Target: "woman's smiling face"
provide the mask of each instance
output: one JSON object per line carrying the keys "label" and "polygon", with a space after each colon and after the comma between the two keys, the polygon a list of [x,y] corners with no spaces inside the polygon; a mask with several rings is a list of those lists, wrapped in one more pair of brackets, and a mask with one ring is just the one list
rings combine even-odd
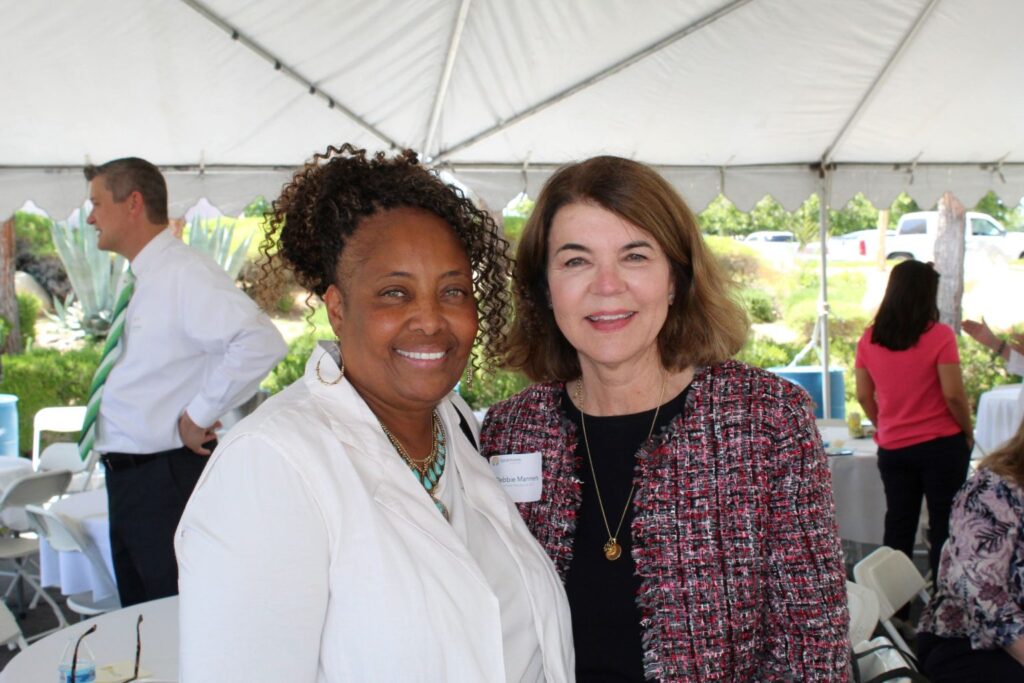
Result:
{"label": "woman's smiling face", "polygon": [[650,233],[597,205],[586,203],[572,203],[559,209],[552,220],[548,243],[547,279],[553,311],[558,328],[579,354],[581,366],[596,365],[611,369],[635,361],[661,363],[656,340],[666,320],[673,289],[670,263],[662,248]]}
{"label": "woman's smiling face", "polygon": [[346,244],[338,270],[340,286],[330,285],[325,295],[329,318],[341,344],[346,376],[371,408],[382,404],[394,409],[413,410],[434,407],[456,384],[466,364],[477,330],[477,308],[472,287],[472,273],[466,251],[450,226],[438,216],[420,209],[401,208],[383,211],[364,219]]}

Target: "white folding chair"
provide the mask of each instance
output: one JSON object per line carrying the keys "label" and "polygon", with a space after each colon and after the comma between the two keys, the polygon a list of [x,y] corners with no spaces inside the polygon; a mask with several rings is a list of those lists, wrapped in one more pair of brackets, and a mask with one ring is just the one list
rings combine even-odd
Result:
{"label": "white folding chair", "polygon": [[40,438],[41,432],[52,432],[71,433],[80,432],[85,418],[86,406],[56,406],[43,408],[36,412],[33,418],[33,432],[32,463],[34,469],[39,469],[40,454]]}
{"label": "white folding chair", "polygon": [[871,638],[878,623],[879,617],[879,601],[872,589],[847,581],[846,585],[850,618],[849,635],[851,644],[855,646],[860,643]]}
{"label": "white folding chair", "polygon": [[[881,680],[889,680],[893,683],[910,683],[922,680],[922,676],[913,670],[910,664],[896,648],[890,640],[882,635],[869,641],[863,641],[853,646],[855,662],[860,681],[870,681],[877,678]],[[891,678],[884,675],[901,670],[908,675]]]}
{"label": "white folding chair", "polygon": [[909,648],[891,620],[895,612],[918,596],[926,605],[930,598],[925,589],[926,582],[911,560],[903,553],[886,546],[882,546],[857,563],[853,569],[854,579],[857,584],[871,589],[877,595],[879,606],[879,618],[894,644],[909,652]]}
{"label": "white folding chair", "polygon": [[120,608],[116,582],[109,570],[99,550],[93,542],[73,524],[67,523],[59,514],[35,505],[28,505],[25,510],[30,524],[40,536],[46,538],[51,547],[60,552],[78,552],[85,556],[103,585],[103,592],[108,596],[99,600],[93,600],[92,590],[67,597],[66,602],[69,609],[85,616],[93,616]]}
{"label": "white folding chair", "polygon": [[[40,505],[64,493],[71,478],[71,473],[65,470],[32,474],[16,481],[8,487],[0,498],[0,513],[15,508],[23,508],[29,505]],[[30,586],[34,593],[30,608],[34,608],[39,599],[43,599],[51,608],[57,618],[59,629],[68,625],[60,608],[27,570],[26,565],[27,561],[38,554],[39,542],[36,538],[24,538],[16,536],[2,536],[0,540],[0,560],[11,560],[15,565],[16,569],[14,577],[4,596],[6,600],[21,581]],[[33,636],[33,638],[41,637],[44,633]]]}
{"label": "white folding chair", "polygon": [[38,463],[38,471],[68,470],[73,473],[72,479],[68,489],[68,493],[77,493],[103,485],[104,480],[102,476],[93,476],[93,470],[97,454],[94,450],[86,461],[81,460],[77,443],[73,442],[58,442],[46,446],[40,455]]}
{"label": "white folding chair", "polygon": [[99,455],[94,450],[84,462],[79,455],[77,443],[73,441],[51,443],[40,452],[40,436],[42,432],[79,433],[87,410],[85,406],[57,406],[43,408],[36,412],[33,421],[33,468],[41,472],[55,469],[68,469],[74,474],[72,481],[68,488],[69,492],[80,492],[97,486],[94,479],[94,473]]}
{"label": "white folding chair", "polygon": [[14,649],[15,645],[24,650],[28,645],[14,615],[4,603],[0,601],[0,645],[7,645],[8,649]]}

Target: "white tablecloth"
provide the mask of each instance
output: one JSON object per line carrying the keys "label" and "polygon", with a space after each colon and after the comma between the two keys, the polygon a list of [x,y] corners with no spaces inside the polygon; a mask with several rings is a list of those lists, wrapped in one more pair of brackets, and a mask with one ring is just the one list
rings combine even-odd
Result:
{"label": "white tablecloth", "polygon": [[1024,418],[1024,400],[1021,396],[1024,384],[1002,385],[980,395],[975,432],[976,442],[986,453],[994,450],[1015,434]]}
{"label": "white tablecloth", "polygon": [[94,623],[99,627],[83,641],[89,645],[99,666],[123,662],[134,663],[136,642],[135,627],[138,615],[142,613],[140,671],[147,671],[152,678],[164,681],[176,681],[178,676],[178,598],[175,596],[132,606],[74,624],[37,642],[13,658],[0,674],[0,683],[22,683],[40,681],[55,681],[58,677],[57,669],[66,644],[76,639]]}
{"label": "white tablecloth", "polygon": [[837,521],[841,538],[845,540],[878,545],[882,544],[886,503],[883,486],[877,466],[877,446],[872,439],[850,439],[847,427],[820,427],[823,441],[828,443],[827,452],[842,449],[853,450],[853,455],[834,455],[827,458],[832,479]]}
{"label": "white tablecloth", "polygon": [[[45,539],[40,539],[40,575],[43,586],[59,586],[63,595],[71,595],[92,590],[94,600],[101,600],[111,594],[86,557],[78,552],[58,552],[52,549]],[[107,507],[107,494],[104,488],[71,495],[58,501],[51,506],[50,510],[60,515],[68,524],[76,524],[99,550],[112,576],[114,575],[109,535],[109,521]]]}

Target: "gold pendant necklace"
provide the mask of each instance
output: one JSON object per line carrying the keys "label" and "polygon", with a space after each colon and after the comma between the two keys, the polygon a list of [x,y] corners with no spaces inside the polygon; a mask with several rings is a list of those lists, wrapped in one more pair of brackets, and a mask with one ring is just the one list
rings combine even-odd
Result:
{"label": "gold pendant necklace", "polygon": [[413,460],[396,436],[378,419],[380,427],[394,448],[427,492],[438,510],[446,521],[450,521],[450,513],[445,504],[440,500],[438,489],[445,467],[447,454],[446,437],[443,425],[436,410],[432,414],[432,423],[433,441],[431,450],[427,457],[420,462]]}
{"label": "gold pendant necklace", "polygon": [[[614,561],[620,558],[623,550],[617,540],[633,497],[635,486],[635,481],[631,488],[614,534],[610,527],[601,495],[589,446],[589,442],[585,424],[585,419],[583,407],[583,381],[581,377],[577,382],[574,392],[574,397],[579,408],[581,425],[587,457],[593,479],[595,491],[608,537],[608,541],[603,546],[604,554],[607,560]],[[648,434],[643,443],[649,441],[653,433],[664,397],[667,384],[668,375],[666,374],[663,379],[660,396]]]}

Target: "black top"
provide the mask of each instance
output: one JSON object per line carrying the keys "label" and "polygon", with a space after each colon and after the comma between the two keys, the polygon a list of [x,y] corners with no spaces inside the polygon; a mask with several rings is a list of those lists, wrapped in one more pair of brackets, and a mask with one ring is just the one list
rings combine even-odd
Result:
{"label": "black top", "polygon": [[[622,556],[613,562],[606,559],[603,549],[608,537],[595,490],[580,422],[580,412],[563,391],[561,411],[578,426],[577,454],[581,460],[577,473],[582,481],[582,500],[578,515],[573,555],[566,576],[566,589],[571,610],[576,662],[576,678],[581,683],[602,683],[644,680],[642,658],[640,613],[635,601],[641,585],[632,555],[631,525],[635,513],[634,506],[630,504],[617,539],[622,549]],[[649,432],[654,414],[654,409],[640,413],[608,417],[586,416],[586,430],[594,466],[609,526],[614,534],[634,480],[635,458]],[[654,437],[673,419],[683,412],[688,388],[663,405],[658,413]]]}

